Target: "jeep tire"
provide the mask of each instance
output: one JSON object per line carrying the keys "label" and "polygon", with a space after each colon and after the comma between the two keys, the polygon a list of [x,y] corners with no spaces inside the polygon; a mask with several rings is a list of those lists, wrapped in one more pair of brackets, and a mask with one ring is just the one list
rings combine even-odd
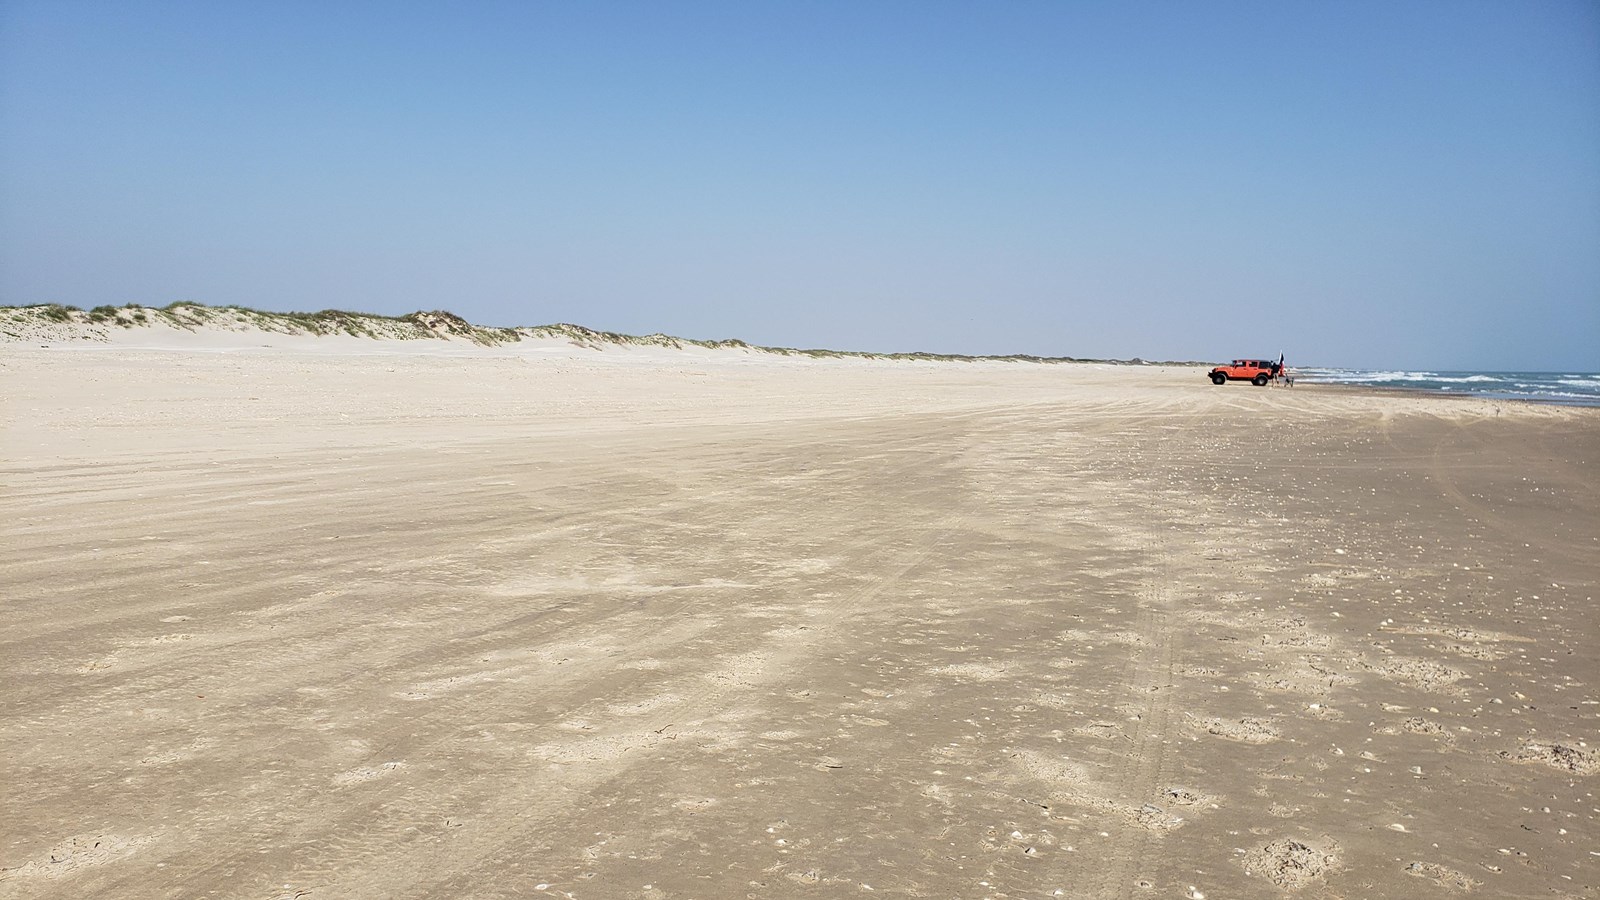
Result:
{"label": "jeep tire", "polygon": [[1269,381],[1269,376],[1266,374],[1258,374],[1252,379],[1252,383],[1256,386],[1266,386]]}
{"label": "jeep tire", "polygon": [[1221,385],[1225,384],[1227,380],[1227,376],[1222,373],[1218,372],[1210,374],[1210,378],[1213,383],[1217,385]]}

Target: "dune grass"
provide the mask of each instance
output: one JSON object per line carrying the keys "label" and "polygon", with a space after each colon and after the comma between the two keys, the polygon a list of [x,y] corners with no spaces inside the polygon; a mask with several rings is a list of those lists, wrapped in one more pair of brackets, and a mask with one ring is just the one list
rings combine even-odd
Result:
{"label": "dune grass", "polygon": [[485,346],[519,342],[524,339],[559,338],[589,349],[602,350],[609,346],[636,346],[684,349],[688,347],[822,359],[856,359],[925,362],[1009,362],[1043,364],[1087,362],[1146,364],[1144,360],[1101,360],[1072,357],[1045,357],[1027,354],[981,355],[899,352],[892,353],[754,345],[739,339],[702,340],[662,334],[634,335],[592,329],[568,323],[513,328],[475,325],[448,310],[422,310],[398,316],[336,309],[278,312],[236,305],[212,306],[182,299],[158,308],[129,304],[122,307],[99,305],[86,311],[74,306],[53,303],[24,306],[0,306],[0,313],[15,321],[20,317],[49,325],[80,325],[134,327],[151,325],[159,321],[187,331],[206,326],[237,330],[254,329],[283,334],[338,335],[391,340],[439,340],[464,339]]}

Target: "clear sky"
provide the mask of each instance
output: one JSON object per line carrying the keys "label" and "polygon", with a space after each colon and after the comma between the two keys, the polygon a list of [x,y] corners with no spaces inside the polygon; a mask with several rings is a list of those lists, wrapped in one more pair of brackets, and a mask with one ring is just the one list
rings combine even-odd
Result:
{"label": "clear sky", "polygon": [[726,2],[119,2],[6,0],[0,4],[0,303],[161,304],[180,299],[285,310],[340,308],[389,313],[442,307],[484,324],[577,323],[608,330],[847,349],[1198,359],[1287,352],[1291,363],[1376,367],[1600,370],[1600,3],[1551,0],[1411,2]]}

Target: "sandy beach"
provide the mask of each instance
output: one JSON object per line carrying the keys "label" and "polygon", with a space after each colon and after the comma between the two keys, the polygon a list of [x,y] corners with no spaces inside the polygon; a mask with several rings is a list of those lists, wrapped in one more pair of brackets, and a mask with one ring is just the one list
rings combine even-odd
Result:
{"label": "sandy beach", "polygon": [[0,577],[5,611],[0,640],[0,897],[438,898],[1041,897],[1594,897],[1600,894],[1600,565],[1600,411],[1326,388],[1213,386],[1193,367],[790,359],[735,351],[406,345],[353,338],[140,337],[114,344],[0,343]]}

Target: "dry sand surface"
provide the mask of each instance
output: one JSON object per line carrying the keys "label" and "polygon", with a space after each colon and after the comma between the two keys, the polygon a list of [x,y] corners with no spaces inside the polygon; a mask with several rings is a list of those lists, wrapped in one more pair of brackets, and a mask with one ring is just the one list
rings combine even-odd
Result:
{"label": "dry sand surface", "polygon": [[1600,889],[1600,632],[1594,602],[1600,546],[1600,412],[1300,387],[1212,386],[1193,368],[774,360],[751,354],[538,349],[375,352],[376,341],[327,341],[230,351],[0,344],[4,640],[0,642],[0,897],[482,898],[993,897],[1594,897]]}

